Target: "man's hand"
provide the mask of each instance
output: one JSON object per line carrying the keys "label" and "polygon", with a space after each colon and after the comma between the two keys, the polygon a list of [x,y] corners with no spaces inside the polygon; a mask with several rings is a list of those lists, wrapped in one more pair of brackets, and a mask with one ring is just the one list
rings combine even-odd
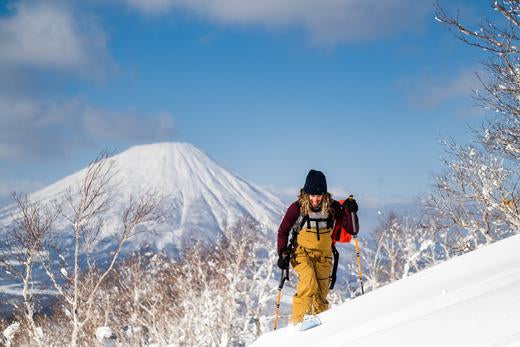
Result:
{"label": "man's hand", "polygon": [[352,212],[357,213],[358,211],[358,205],[356,201],[353,197],[352,195],[344,201],[342,206],[344,207],[342,208],[347,208],[349,212]]}
{"label": "man's hand", "polygon": [[289,268],[289,264],[290,262],[288,250],[285,248],[280,252],[279,257],[277,264],[280,269],[285,270]]}
{"label": "man's hand", "polygon": [[355,236],[359,233],[358,232],[355,228],[351,230],[346,229],[348,230],[346,230],[347,232],[348,233],[353,236]]}

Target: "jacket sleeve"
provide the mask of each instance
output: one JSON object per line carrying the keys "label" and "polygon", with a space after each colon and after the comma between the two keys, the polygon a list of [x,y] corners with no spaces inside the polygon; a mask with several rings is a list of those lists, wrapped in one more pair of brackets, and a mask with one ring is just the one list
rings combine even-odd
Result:
{"label": "jacket sleeve", "polygon": [[288,241],[289,236],[291,229],[298,219],[300,213],[300,209],[298,203],[299,202],[295,202],[290,205],[283,218],[278,230],[277,245],[277,251],[280,256],[283,249],[287,247]]}

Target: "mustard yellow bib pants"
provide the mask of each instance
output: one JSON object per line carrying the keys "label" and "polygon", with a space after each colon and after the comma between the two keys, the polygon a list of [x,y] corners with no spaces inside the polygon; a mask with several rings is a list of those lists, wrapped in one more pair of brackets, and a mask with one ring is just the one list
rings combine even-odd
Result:
{"label": "mustard yellow bib pants", "polygon": [[330,274],[332,266],[332,250],[331,229],[320,229],[318,238],[315,228],[309,229],[303,228],[298,235],[296,248],[292,258],[292,265],[298,276],[298,282],[295,294],[293,298],[293,302],[291,322],[296,323],[301,322],[305,314],[317,314],[328,309],[329,305],[327,298],[329,290],[330,278]]}

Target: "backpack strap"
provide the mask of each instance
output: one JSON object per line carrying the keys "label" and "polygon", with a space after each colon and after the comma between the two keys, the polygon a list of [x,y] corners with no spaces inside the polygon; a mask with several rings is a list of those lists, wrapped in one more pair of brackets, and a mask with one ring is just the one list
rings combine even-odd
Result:
{"label": "backpack strap", "polygon": [[[307,229],[311,229],[311,222],[315,222],[316,226],[316,233],[317,239],[319,242],[320,238],[320,228],[319,223],[322,222],[326,222],[327,224],[327,229],[332,229],[333,221],[332,217],[324,218],[312,218],[308,215],[304,215],[306,216],[303,216],[300,224],[300,230],[302,229],[305,224],[306,224]],[[307,231],[310,232],[312,231]]]}
{"label": "backpack strap", "polygon": [[334,262],[332,272],[330,279],[329,289],[333,289],[336,281],[336,278],[339,260],[339,253],[334,245],[332,245],[332,249],[334,260]]}
{"label": "backpack strap", "polygon": [[309,215],[302,215],[302,216],[299,228],[301,230],[305,224],[307,224],[307,228],[310,229],[310,219]]}

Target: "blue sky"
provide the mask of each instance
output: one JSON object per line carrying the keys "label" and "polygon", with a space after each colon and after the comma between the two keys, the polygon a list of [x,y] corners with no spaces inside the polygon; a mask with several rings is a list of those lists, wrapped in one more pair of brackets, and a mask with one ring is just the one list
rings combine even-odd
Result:
{"label": "blue sky", "polygon": [[[125,0],[93,1],[87,3],[68,1],[7,1],[0,5],[0,202],[4,204],[10,190],[31,191],[57,180],[85,166],[103,147],[123,150],[132,145],[162,141],[192,142],[234,173],[283,195],[292,194],[302,185],[309,168],[322,169],[336,194],[354,193],[372,207],[411,202],[418,195],[429,192],[433,174],[441,170],[439,158],[444,151],[438,140],[449,136],[462,143],[471,140],[469,126],[478,127],[488,115],[472,104],[471,89],[480,87],[473,74],[482,69],[477,62],[485,58],[478,50],[462,44],[434,19],[433,4],[420,0],[263,1],[207,0]],[[470,25],[476,23],[483,13],[492,15],[487,1],[440,1],[453,13],[457,8]]]}

